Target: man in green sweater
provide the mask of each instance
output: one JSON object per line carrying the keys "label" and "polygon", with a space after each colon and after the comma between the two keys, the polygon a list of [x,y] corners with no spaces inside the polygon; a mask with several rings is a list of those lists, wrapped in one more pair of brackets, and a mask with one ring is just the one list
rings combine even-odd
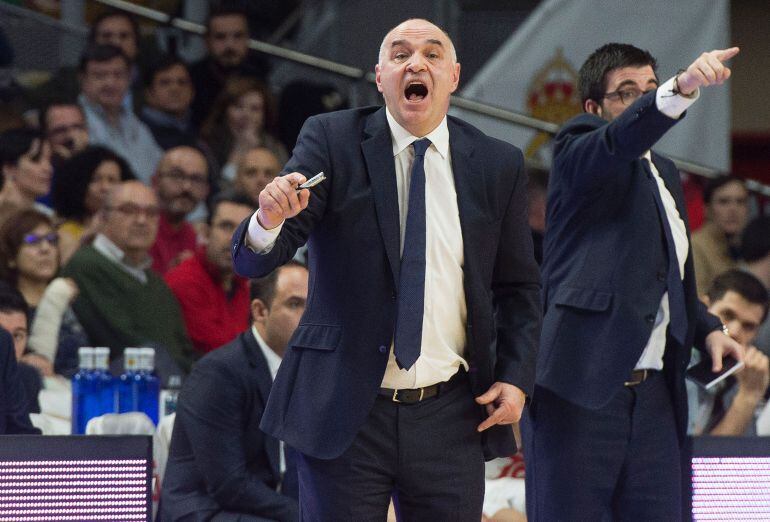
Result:
{"label": "man in green sweater", "polygon": [[113,363],[120,359],[126,346],[150,346],[156,348],[156,369],[164,382],[171,373],[188,372],[193,361],[193,353],[176,298],[160,277],[150,270],[151,262],[149,250],[155,239],[158,226],[159,209],[157,197],[152,189],[137,181],[127,181],[115,186],[107,198],[100,215],[104,222],[101,234],[97,234],[92,244],[81,247],[62,270],[62,276],[74,278],[80,292],[73,304],[73,310],[95,346],[110,346]]}

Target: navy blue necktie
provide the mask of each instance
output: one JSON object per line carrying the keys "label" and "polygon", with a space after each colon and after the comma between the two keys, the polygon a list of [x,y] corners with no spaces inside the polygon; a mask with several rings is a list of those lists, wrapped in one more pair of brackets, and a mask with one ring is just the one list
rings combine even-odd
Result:
{"label": "navy blue necktie", "polygon": [[413,142],[414,158],[411,170],[407,217],[400,271],[394,351],[399,368],[409,370],[420,356],[423,321],[426,256],[425,176],[424,167],[424,156],[431,143],[426,137]]}
{"label": "navy blue necktie", "polygon": [[651,184],[651,188],[665,237],[668,257],[667,285],[670,313],[669,333],[680,345],[684,346],[688,323],[683,285],[673,236],[657,183],[648,160],[644,157],[642,162]]}

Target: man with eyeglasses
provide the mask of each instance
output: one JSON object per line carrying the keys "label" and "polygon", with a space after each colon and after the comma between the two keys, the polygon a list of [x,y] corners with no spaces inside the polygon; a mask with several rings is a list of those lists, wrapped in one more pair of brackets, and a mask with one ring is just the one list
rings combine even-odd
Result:
{"label": "man with eyeglasses", "polygon": [[655,59],[646,51],[624,44],[610,43],[596,50],[580,68],[579,85],[585,113],[567,122],[556,137],[548,200],[542,271],[544,314],[535,390],[522,422],[527,472],[527,516],[532,521],[573,520],[681,520],[682,474],[680,447],[686,435],[687,405],[684,375],[693,345],[712,356],[714,370],[720,370],[725,354],[742,359],[743,347],[723,332],[721,323],[697,298],[684,197],[675,165],[649,149],[680,120],[687,108],[697,100],[700,88],[724,83],[732,74],[724,63],[738,53],[738,48],[707,52],[659,87]]}
{"label": "man with eyeglasses", "polygon": [[161,278],[149,268],[152,262],[149,251],[157,233],[160,210],[157,197],[152,189],[137,181],[127,181],[116,185],[110,192],[102,209],[103,228],[91,245],[82,246],[62,269],[61,276],[73,278],[80,292],[71,306],[92,343],[97,346],[110,346],[112,364],[117,364],[126,346],[150,346],[156,349],[156,370],[164,382],[171,375],[179,375],[190,368],[192,361],[192,347],[186,332],[179,306],[173,294]]}
{"label": "man with eyeglasses", "polygon": [[83,110],[75,101],[55,101],[46,106],[41,112],[40,117],[41,128],[51,147],[53,165],[57,167],[76,153],[81,151],[89,145],[89,135]]}
{"label": "man with eyeglasses", "polygon": [[164,154],[152,179],[153,186],[156,190],[161,207],[157,238],[150,251],[153,261],[153,270],[162,275],[188,258],[192,257],[198,243],[196,230],[186,218],[202,203],[209,194],[208,166],[202,151],[189,146],[181,146],[170,149]]}

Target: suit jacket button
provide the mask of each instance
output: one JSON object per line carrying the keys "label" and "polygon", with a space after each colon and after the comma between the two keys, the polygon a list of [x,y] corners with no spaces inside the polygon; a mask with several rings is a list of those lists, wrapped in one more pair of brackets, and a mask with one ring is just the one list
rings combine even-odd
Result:
{"label": "suit jacket button", "polygon": [[655,315],[653,314],[647,314],[649,315],[645,316],[645,321],[650,324],[653,324],[655,320]]}
{"label": "suit jacket button", "polygon": [[657,273],[657,280],[661,282],[666,281],[666,275],[667,275],[665,271],[661,271]]}
{"label": "suit jacket button", "polygon": [[379,346],[379,352],[384,354],[385,353],[387,352],[387,348],[383,345]]}

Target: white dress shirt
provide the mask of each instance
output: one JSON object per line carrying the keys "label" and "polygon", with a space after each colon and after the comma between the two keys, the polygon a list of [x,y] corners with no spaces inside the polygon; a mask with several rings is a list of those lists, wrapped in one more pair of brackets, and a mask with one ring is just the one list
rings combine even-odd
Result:
{"label": "white dress shirt", "polygon": [[[675,245],[675,249],[681,277],[684,278],[684,267],[689,251],[689,245],[685,224],[677,209],[675,201],[665,184],[651,158],[651,154],[649,150],[643,156],[649,163],[658,188]],[[653,329],[650,337],[635,367],[637,369],[652,369],[659,370],[663,368],[663,359],[666,343],[666,333],[670,320],[670,310],[668,292],[664,292],[657,312]],[[667,116],[676,119],[700,96],[698,90],[693,97],[685,97],[671,94],[674,86],[673,77],[658,88],[656,96],[656,103],[658,110]]]}
{"label": "white dress shirt", "polygon": [[[409,370],[399,369],[391,346],[389,358],[381,387],[396,389],[424,387],[447,380],[453,376],[461,365],[468,369],[468,364],[462,356],[466,345],[466,319],[467,315],[463,279],[464,256],[462,235],[449,147],[449,136],[446,116],[434,130],[425,136],[417,137],[412,135],[395,121],[390,112],[386,110],[388,124],[391,132],[399,208],[401,249],[402,253],[408,207],[409,184],[414,153],[411,142],[426,136],[432,142],[425,155],[424,165],[426,184],[426,260],[423,326],[420,357]],[[283,225],[267,231],[259,224],[254,213],[248,227],[247,242],[255,251],[266,253],[271,249]]]}

